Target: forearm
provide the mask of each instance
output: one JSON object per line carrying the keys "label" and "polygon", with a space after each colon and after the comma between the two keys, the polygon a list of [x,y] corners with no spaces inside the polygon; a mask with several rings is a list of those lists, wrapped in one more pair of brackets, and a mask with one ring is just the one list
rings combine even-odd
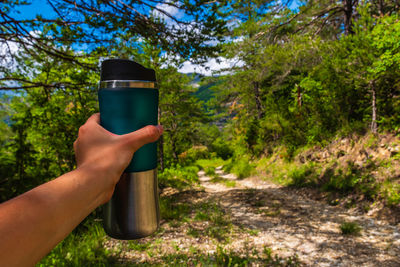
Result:
{"label": "forearm", "polygon": [[55,245],[61,241],[93,210],[110,199],[121,174],[131,160],[134,152],[144,145],[155,141],[159,138],[163,131],[161,126],[147,126],[134,132],[123,135],[116,135],[109,132],[100,126],[100,114],[93,114],[79,130],[79,135],[74,144],[78,169],[59,177],[24,194],[0,205],[0,266],[32,266],[50,251]]}
{"label": "forearm", "polygon": [[101,172],[97,172],[85,167],[83,167],[59,177],[7,202],[0,205],[0,266],[32,266],[44,256],[58,243],[62,240],[92,211],[107,200],[112,191],[113,184]]}

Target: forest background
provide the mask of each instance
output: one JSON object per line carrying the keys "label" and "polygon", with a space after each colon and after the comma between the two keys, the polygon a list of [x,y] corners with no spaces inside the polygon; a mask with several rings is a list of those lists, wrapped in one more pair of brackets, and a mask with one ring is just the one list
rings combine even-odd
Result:
{"label": "forest background", "polygon": [[[1,93],[0,120],[0,200],[4,201],[71,170],[76,167],[72,146],[79,128],[90,115],[98,111],[97,90],[100,62],[106,58],[129,58],[156,70],[160,94],[159,118],[166,131],[159,143],[159,180],[161,189],[171,187],[184,191],[198,183],[197,173],[201,169],[211,172],[214,167],[222,165],[225,171],[236,174],[240,178],[257,175],[286,186],[305,187],[328,193],[328,201],[353,193],[374,203],[379,202],[391,209],[397,209],[400,202],[399,166],[400,100],[400,37],[399,2],[390,0],[368,1],[353,0],[289,1],[160,1],[156,0],[124,1],[88,1],[48,0],[41,3],[50,12],[32,11],[27,16],[30,1],[6,0],[0,5],[0,87]],[[86,260],[107,261],[107,257],[93,248],[98,246],[103,233],[98,225],[99,211],[95,211],[75,232],[42,262],[59,265]],[[344,150],[337,150],[333,158],[322,161],[315,156],[343,139],[352,147],[362,140],[361,156],[340,162]],[[210,61],[224,65],[210,75],[180,72],[184,66],[198,64],[198,69],[206,70]],[[93,254],[81,252],[73,259],[67,254],[73,246],[86,248]],[[378,157],[380,145],[390,152],[387,156]],[[392,140],[383,144],[381,139]]]}

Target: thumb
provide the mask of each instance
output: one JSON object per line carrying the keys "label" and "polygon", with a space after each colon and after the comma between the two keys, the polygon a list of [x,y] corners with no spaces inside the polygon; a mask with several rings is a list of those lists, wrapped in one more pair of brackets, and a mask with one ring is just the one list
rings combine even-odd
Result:
{"label": "thumb", "polygon": [[149,125],[131,133],[120,136],[126,141],[128,145],[132,147],[134,151],[136,151],[141,147],[146,144],[151,143],[157,141],[162,134],[163,132],[163,127],[160,125],[155,126],[153,125]]}

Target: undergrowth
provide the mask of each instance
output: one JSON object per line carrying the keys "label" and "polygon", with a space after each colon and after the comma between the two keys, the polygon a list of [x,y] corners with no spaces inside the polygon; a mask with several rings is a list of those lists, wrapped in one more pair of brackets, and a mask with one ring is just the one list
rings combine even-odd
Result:
{"label": "undergrowth", "polygon": [[360,235],[360,234],[362,230],[361,226],[358,223],[354,222],[344,222],[340,225],[340,229],[343,235]]}
{"label": "undergrowth", "polygon": [[295,161],[287,161],[282,159],[276,154],[272,154],[269,158],[265,157],[256,162],[256,168],[258,175],[276,183],[286,186],[299,188],[304,187],[314,188],[320,191],[337,194],[344,196],[351,194],[355,194],[363,196],[364,198],[372,201],[381,200],[388,206],[395,206],[400,204],[400,185],[397,179],[387,179],[383,181],[377,181],[373,173],[380,169],[395,168],[385,161],[380,162],[378,161],[374,162],[370,160],[363,166],[359,166],[350,161],[345,164],[339,164],[334,159],[330,162],[325,162],[309,161],[302,163]]}
{"label": "undergrowth", "polygon": [[84,227],[81,227],[73,232],[59,244],[44,258],[35,266],[41,267],[56,266],[114,266],[117,262],[119,251],[114,251],[104,247],[105,233],[101,224],[98,222],[88,220],[84,223]]}
{"label": "undergrowth", "polygon": [[160,188],[168,187],[172,187],[181,190],[185,189],[190,188],[194,185],[199,184],[198,174],[199,168],[196,166],[187,166],[183,167],[178,165],[173,168],[168,168],[163,171],[165,172],[160,173],[158,177],[159,183]]}
{"label": "undergrowth", "polygon": [[228,173],[232,173],[234,174],[240,179],[248,177],[252,174],[254,173],[254,171],[255,165],[251,163],[250,158],[249,156],[243,155],[245,156],[237,157],[239,156],[229,159],[223,167],[224,172]]}

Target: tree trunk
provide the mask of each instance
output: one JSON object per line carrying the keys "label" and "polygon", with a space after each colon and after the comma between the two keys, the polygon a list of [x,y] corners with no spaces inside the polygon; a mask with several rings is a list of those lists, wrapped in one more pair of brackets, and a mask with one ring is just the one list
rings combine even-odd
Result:
{"label": "tree trunk", "polygon": [[163,148],[164,144],[163,135],[161,135],[159,139],[158,145],[159,149],[159,155],[160,171],[163,172],[164,170],[164,150]]}
{"label": "tree trunk", "polygon": [[370,85],[371,85],[372,95],[372,113],[371,130],[373,134],[376,134],[377,132],[377,124],[376,120],[377,116],[376,97],[376,91],[375,87],[374,82],[371,82]]}
{"label": "tree trunk", "polygon": [[257,111],[257,115],[258,119],[260,119],[264,116],[264,112],[260,97],[259,84],[259,82],[255,82],[257,81],[253,82],[253,86],[255,99]]}
{"label": "tree trunk", "polygon": [[352,22],[353,12],[358,2],[358,0],[343,0],[344,19],[344,23],[345,35],[350,35],[354,33],[354,32],[352,29]]}
{"label": "tree trunk", "polygon": [[384,15],[384,0],[379,0],[378,3],[378,7],[379,15],[382,16]]}
{"label": "tree trunk", "polygon": [[[158,145],[159,151],[159,157],[160,169],[162,173],[164,170],[164,151],[163,147],[164,145],[163,135],[161,135],[159,139]],[[158,120],[160,123],[161,117],[161,109],[159,106],[158,111]]]}
{"label": "tree trunk", "polygon": [[301,108],[302,104],[302,100],[301,89],[299,85],[297,84],[296,83],[297,91],[297,102],[299,109]]}
{"label": "tree trunk", "polygon": [[178,160],[178,155],[176,151],[177,150],[176,147],[176,143],[174,139],[173,139],[171,135],[172,154],[172,155],[175,161],[177,162]]}

